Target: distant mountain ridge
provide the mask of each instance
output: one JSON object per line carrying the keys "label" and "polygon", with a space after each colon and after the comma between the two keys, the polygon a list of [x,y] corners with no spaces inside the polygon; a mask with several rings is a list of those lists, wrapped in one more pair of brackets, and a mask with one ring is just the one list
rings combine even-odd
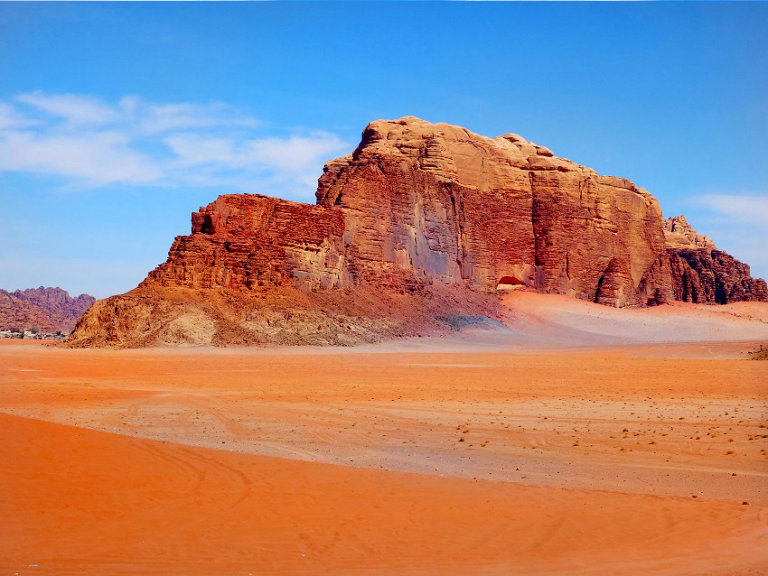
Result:
{"label": "distant mountain ridge", "polygon": [[68,292],[58,287],[45,287],[41,287],[10,292],[0,289],[0,330],[8,330],[13,329],[24,330],[35,329],[42,332],[71,332],[77,320],[95,301],[95,297],[87,294],[82,294],[76,297],[70,296]]}

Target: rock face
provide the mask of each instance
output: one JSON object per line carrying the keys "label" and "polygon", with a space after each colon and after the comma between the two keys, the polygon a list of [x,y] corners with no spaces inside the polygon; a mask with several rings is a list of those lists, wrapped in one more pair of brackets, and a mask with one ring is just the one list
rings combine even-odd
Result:
{"label": "rock face", "polygon": [[[175,238],[168,257],[136,290],[98,304],[77,327],[72,343],[134,345],[163,342],[238,342],[351,343],[394,335],[421,333],[454,315],[499,314],[497,290],[521,287],[576,297],[614,306],[644,305],[679,298],[707,302],[767,298],[759,282],[750,278],[748,268],[716,249],[707,238],[696,234],[682,217],[665,222],[656,198],[626,179],[599,175],[513,133],[490,139],[461,128],[407,117],[394,121],[375,121],[365,128],[360,146],[348,156],[328,162],[318,184],[316,206],[256,195],[224,195],[192,215],[192,235]],[[707,270],[722,280],[708,284]]]}
{"label": "rock face", "polygon": [[168,261],[149,274],[142,286],[154,285],[195,288],[227,288],[255,290],[271,287],[302,285],[306,288],[352,287],[348,272],[345,268],[343,237],[345,226],[344,215],[339,211],[257,195],[224,195],[192,215],[192,235],[175,238]]}
{"label": "rock face", "polygon": [[40,331],[53,333],[59,331],[66,333],[71,332],[77,320],[95,301],[95,297],[85,294],[73,298],[64,289],[39,287],[35,289],[17,290],[11,293],[0,289],[0,330],[8,330],[13,329],[24,330],[35,329]]}
{"label": "rock face", "polygon": [[328,164],[317,191],[317,204],[352,215],[346,218],[345,239],[354,259],[357,279],[381,281],[382,277],[419,283],[436,281],[484,292],[494,291],[499,284],[520,285],[619,306],[644,303],[660,287],[667,292],[663,238],[659,203],[644,190],[623,179],[604,176],[568,160],[554,157],[551,151],[510,133],[493,139],[479,136],[461,128],[407,118],[392,122],[374,122],[364,130],[362,142],[353,154]]}
{"label": "rock face", "polygon": [[725,303],[745,300],[768,301],[768,288],[764,280],[751,278],[749,266],[740,262],[724,252],[717,249],[713,242],[707,237],[699,234],[694,230],[683,216],[668,218],[664,227],[673,283],[674,299],[697,303]]}

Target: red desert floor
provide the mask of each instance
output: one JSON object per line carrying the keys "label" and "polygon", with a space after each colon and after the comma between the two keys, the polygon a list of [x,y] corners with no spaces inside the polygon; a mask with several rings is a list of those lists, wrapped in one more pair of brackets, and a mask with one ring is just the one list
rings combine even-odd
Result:
{"label": "red desert floor", "polygon": [[531,574],[677,574],[768,575],[768,363],[743,360],[748,342],[620,346],[574,349],[443,352],[438,346],[419,351],[261,350],[184,349],[127,351],[81,350],[18,342],[0,344],[0,574],[187,574],[191,575],[386,574],[526,575]]}

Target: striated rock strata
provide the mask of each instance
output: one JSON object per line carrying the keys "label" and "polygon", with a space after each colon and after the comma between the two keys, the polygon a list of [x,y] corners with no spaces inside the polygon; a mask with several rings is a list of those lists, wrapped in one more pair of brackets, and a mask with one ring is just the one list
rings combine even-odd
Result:
{"label": "striated rock strata", "polygon": [[43,332],[53,333],[59,331],[67,333],[73,329],[77,320],[95,301],[95,297],[85,294],[75,297],[70,296],[67,291],[57,287],[53,288],[40,287],[35,289],[17,290],[11,293],[0,289],[0,330],[28,330],[33,329]]}
{"label": "striated rock strata", "polygon": [[599,175],[513,133],[489,139],[459,127],[407,117],[396,121],[375,121],[367,127],[355,152],[327,164],[318,183],[316,206],[256,195],[224,195],[192,215],[192,235],[176,237],[167,259],[135,291],[99,302],[77,327],[71,343],[129,345],[182,342],[209,343],[354,343],[452,325],[452,318],[476,315],[499,316],[497,290],[521,288],[563,294],[614,306],[646,305],[674,298],[708,302],[766,298],[764,282],[749,278],[749,269],[715,248],[707,238],[696,235],[682,218],[664,222],[657,199],[626,179]]}

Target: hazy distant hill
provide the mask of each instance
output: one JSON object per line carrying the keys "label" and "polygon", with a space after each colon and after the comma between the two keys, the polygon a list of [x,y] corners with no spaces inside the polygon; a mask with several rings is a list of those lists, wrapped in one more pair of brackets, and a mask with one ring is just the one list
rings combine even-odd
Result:
{"label": "hazy distant hill", "polygon": [[18,290],[11,292],[0,290],[0,329],[4,330],[11,329],[25,330],[34,328],[44,332],[71,332],[78,318],[92,305],[95,300],[93,296],[85,294],[74,297],[70,296],[67,291],[57,287],[53,288],[40,287],[34,289]]}

